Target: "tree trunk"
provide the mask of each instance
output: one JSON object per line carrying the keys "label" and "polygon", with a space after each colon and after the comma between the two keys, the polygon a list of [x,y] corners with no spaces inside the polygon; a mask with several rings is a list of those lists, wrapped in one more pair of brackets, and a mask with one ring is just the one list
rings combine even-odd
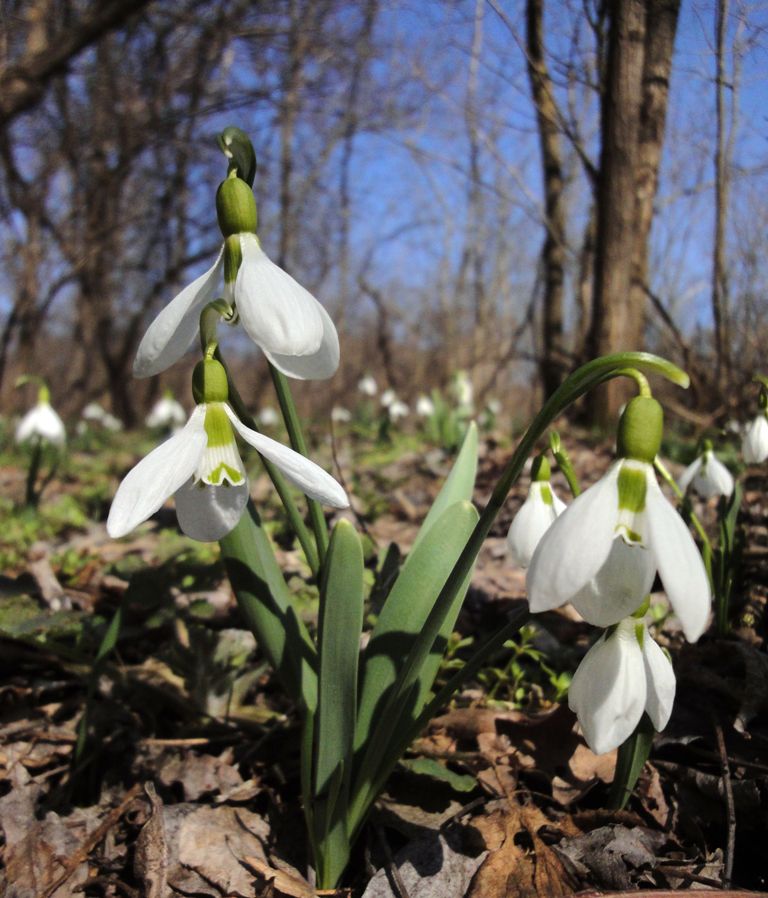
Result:
{"label": "tree trunk", "polygon": [[726,128],[725,121],[726,110],[725,97],[726,82],[725,59],[725,38],[729,0],[718,0],[716,7],[715,50],[716,70],[716,134],[715,157],[715,213],[712,280],[712,305],[716,364],[715,377],[718,388],[722,389],[729,375],[728,290],[725,251],[725,238],[729,187]]}
{"label": "tree trunk", "polygon": [[652,222],[665,129],[673,51],[680,4],[680,0],[648,0],[641,101],[635,212],[636,230],[630,300],[631,308],[644,308],[650,287],[648,273],[648,245]]}
{"label": "tree trunk", "polygon": [[[641,349],[645,302],[632,304],[630,292],[636,235],[636,212],[635,205],[639,151],[640,118],[646,23],[646,3],[642,0],[617,0],[612,6],[605,90],[603,95],[601,129],[602,140],[597,189],[597,233],[595,263],[593,317],[590,339],[591,353],[596,356],[620,351]],[[590,414],[593,423],[606,427],[613,422],[625,395],[620,380],[613,380],[595,394]]]}
{"label": "tree trunk", "polygon": [[540,256],[543,278],[542,353],[539,365],[544,394],[548,396],[560,385],[563,367],[563,308],[566,232],[563,192],[564,183],[561,145],[552,85],[545,59],[543,31],[543,0],[528,0],[526,13],[527,29],[527,53],[528,73],[537,117],[544,183],[546,235]]}

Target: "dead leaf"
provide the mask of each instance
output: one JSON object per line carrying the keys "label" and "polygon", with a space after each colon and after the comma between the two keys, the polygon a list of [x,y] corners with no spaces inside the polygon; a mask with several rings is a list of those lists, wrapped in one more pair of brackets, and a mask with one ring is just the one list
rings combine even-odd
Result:
{"label": "dead leaf", "polygon": [[[473,876],[488,853],[471,854],[463,848],[462,839],[442,832],[437,832],[409,843],[394,856],[394,863],[410,898],[464,898]],[[389,868],[383,867],[373,876],[363,894],[362,898],[403,898],[391,884]]]}
{"label": "dead leaf", "polygon": [[578,873],[594,885],[601,888],[630,889],[637,883],[638,874],[657,866],[656,852],[667,840],[667,836],[640,826],[627,827],[620,825],[602,826],[584,835],[563,839],[557,847],[557,852],[567,857],[574,865]]}
{"label": "dead leaf", "polygon": [[243,779],[232,763],[232,749],[228,749],[219,757],[204,753],[200,754],[188,752],[181,756],[175,756],[159,765],[158,778],[163,785],[168,786],[178,783],[182,786],[185,801],[195,801],[205,794],[221,795],[231,793],[243,785]]}
{"label": "dead leaf", "polygon": [[313,887],[302,877],[275,868],[256,857],[246,857],[242,859],[242,863],[253,869],[280,894],[293,898],[316,898],[316,893]]}
{"label": "dead leaf", "polygon": [[561,860],[539,835],[539,830],[544,826],[551,827],[551,821],[535,806],[502,801],[489,804],[483,816],[473,819],[472,826],[480,832],[490,852],[473,879],[467,898],[537,898],[543,896],[553,898],[572,894],[573,883]]}
{"label": "dead leaf", "polygon": [[136,841],[134,860],[134,873],[143,885],[145,898],[165,898],[168,866],[168,849],[166,839],[163,810],[163,802],[157,794],[153,783],[147,781],[143,786],[151,806],[151,815],[140,831]]}

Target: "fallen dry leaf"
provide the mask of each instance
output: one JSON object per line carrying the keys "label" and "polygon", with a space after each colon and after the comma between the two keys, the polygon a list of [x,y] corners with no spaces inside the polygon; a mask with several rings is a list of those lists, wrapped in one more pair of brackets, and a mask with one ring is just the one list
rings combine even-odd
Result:
{"label": "fallen dry leaf", "polygon": [[487,806],[484,815],[473,819],[472,825],[480,834],[489,850],[489,854],[473,879],[467,898],[537,898],[542,895],[551,898],[572,894],[573,882],[560,858],[539,836],[539,831],[543,826],[552,827],[551,822],[537,807],[500,800]]}

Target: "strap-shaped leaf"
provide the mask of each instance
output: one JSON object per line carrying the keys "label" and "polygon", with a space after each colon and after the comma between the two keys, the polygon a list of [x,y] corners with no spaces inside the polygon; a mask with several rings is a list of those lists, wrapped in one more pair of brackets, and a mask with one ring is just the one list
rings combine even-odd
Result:
{"label": "strap-shaped leaf", "polygon": [[[354,747],[359,750],[365,743],[405,660],[433,605],[478,518],[477,512],[469,502],[458,502],[446,509],[419,544],[409,555],[377,621],[364,655],[362,685]],[[469,582],[468,576],[463,589],[458,591],[448,612],[419,679],[418,697],[423,701],[430,689]],[[409,719],[418,715],[420,708],[402,706]]]}
{"label": "strap-shaped leaf", "polygon": [[314,795],[327,791],[334,774],[340,766],[349,770],[356,715],[358,663],[363,616],[363,550],[358,536],[351,523],[342,519],[335,525],[327,554],[320,594],[318,647],[319,665],[319,689],[314,741]]}
{"label": "strap-shaped leaf", "polygon": [[415,540],[412,550],[413,552],[445,510],[455,503],[463,500],[468,501],[472,499],[477,470],[478,456],[478,431],[475,423],[471,422],[468,428],[458,455],[450,472],[424,520]]}
{"label": "strap-shaped leaf", "polygon": [[220,541],[223,560],[241,612],[267,658],[277,673],[291,699],[312,712],[317,704],[316,650],[297,612],[268,538],[255,507],[250,500],[246,511],[233,531]]}

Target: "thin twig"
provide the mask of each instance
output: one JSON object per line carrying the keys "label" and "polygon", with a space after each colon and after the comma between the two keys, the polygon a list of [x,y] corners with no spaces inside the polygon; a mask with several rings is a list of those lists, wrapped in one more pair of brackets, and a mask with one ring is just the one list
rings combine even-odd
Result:
{"label": "thin twig", "polygon": [[713,717],[713,725],[720,757],[727,812],[727,836],[725,856],[722,877],[722,887],[728,888],[731,881],[733,868],[735,847],[736,813],[730,771],[723,732],[721,725]]}
{"label": "thin twig", "polygon": [[411,898],[392,856],[389,846],[385,838],[381,827],[377,826],[375,828],[377,839],[385,857],[385,865],[390,876],[401,898]]}
{"label": "thin twig", "polygon": [[76,851],[69,856],[59,877],[38,894],[37,898],[48,898],[68,879],[81,863],[85,861],[91,851],[104,837],[122,816],[127,808],[141,792],[143,787],[139,784],[135,784],[119,805],[108,813],[100,825],[84,840]]}

